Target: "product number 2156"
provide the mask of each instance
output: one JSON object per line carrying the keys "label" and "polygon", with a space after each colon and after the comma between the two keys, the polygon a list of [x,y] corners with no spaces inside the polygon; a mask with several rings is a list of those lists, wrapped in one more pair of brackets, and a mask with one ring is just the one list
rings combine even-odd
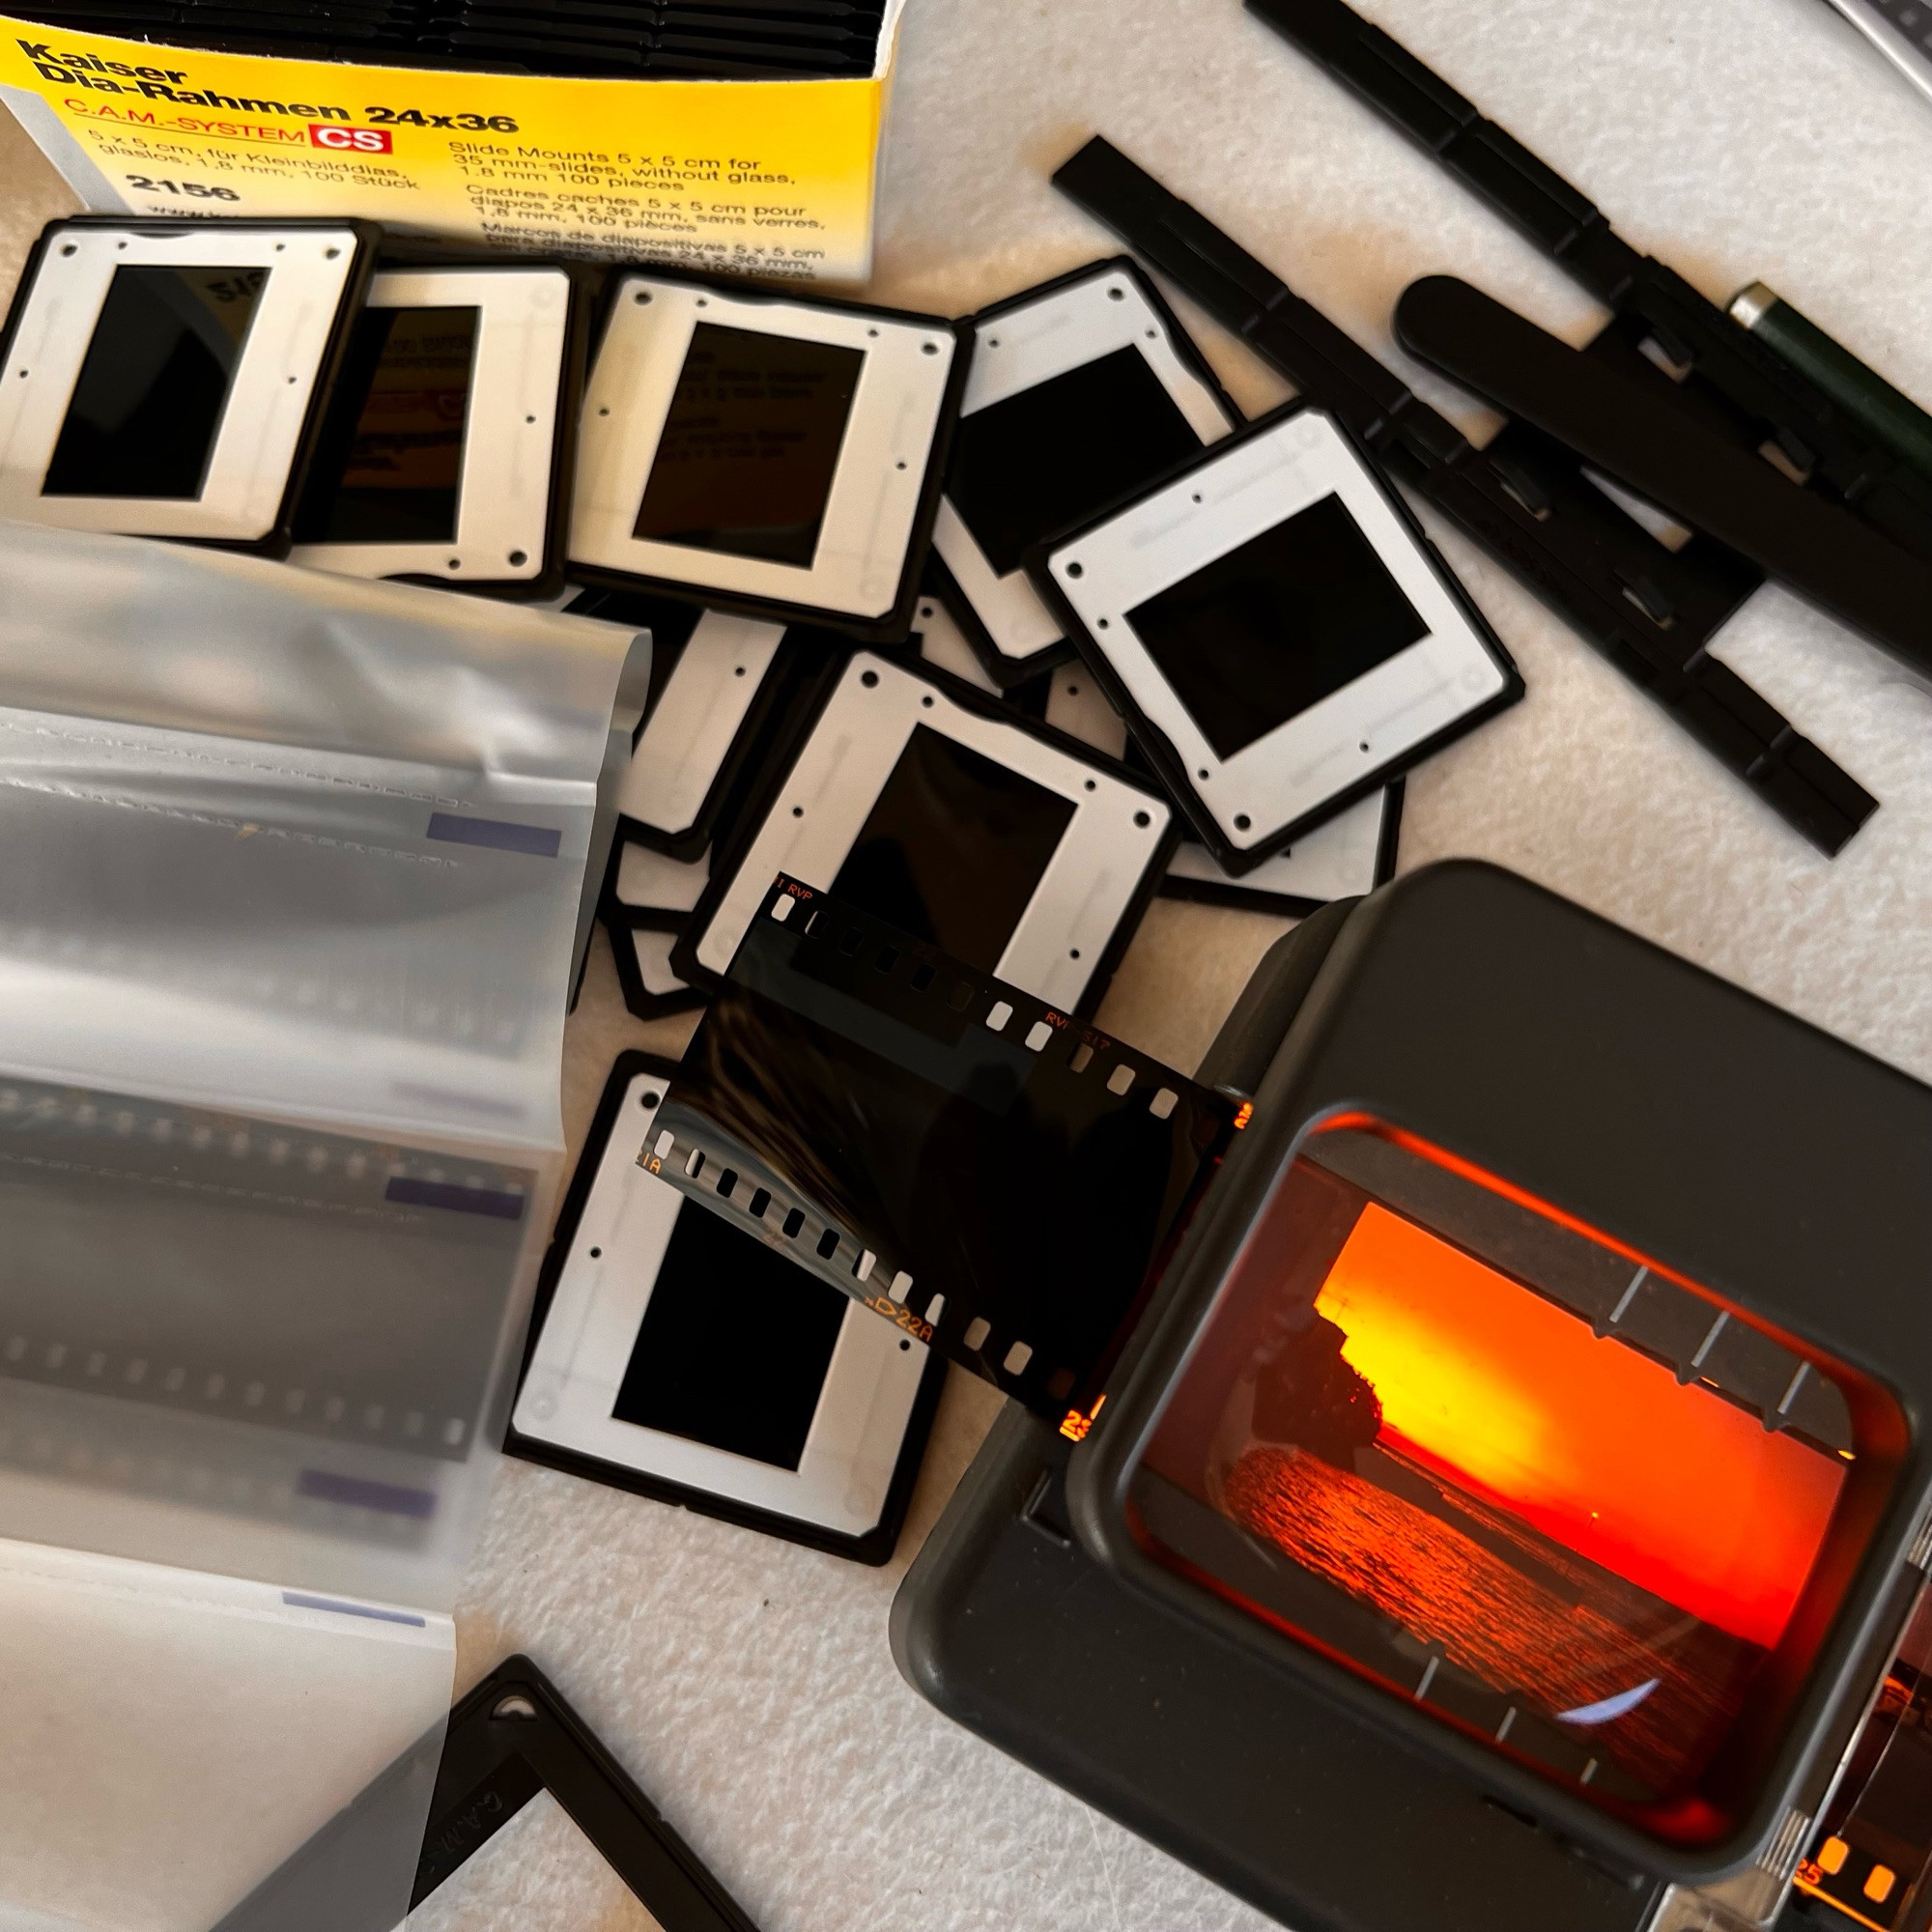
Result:
{"label": "product number 2156", "polygon": [[240,200],[238,191],[227,186],[187,182],[177,183],[169,180],[130,174],[125,177],[128,184],[138,190],[172,193],[190,198],[210,198],[230,201]]}

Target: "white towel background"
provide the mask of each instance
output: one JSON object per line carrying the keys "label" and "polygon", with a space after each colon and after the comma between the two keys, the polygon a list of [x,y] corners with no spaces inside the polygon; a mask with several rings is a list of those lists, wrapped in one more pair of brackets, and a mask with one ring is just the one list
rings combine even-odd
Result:
{"label": "white towel background", "polygon": [[[536,1658],[765,1932],[1249,1932],[1260,1917],[935,1714],[896,1677],[884,1634],[892,1591],[998,1406],[995,1395],[954,1371],[896,1564],[874,1572],[519,1463],[507,1463],[459,1615],[461,1689],[513,1649]],[[1392,351],[1388,316],[1403,286],[1427,271],[1459,272],[1577,343],[1602,318],[1561,272],[1231,0],[911,0],[884,156],[874,299],[958,314],[1115,248],[1046,183],[1050,169],[1097,129],[1155,171],[1472,431],[1486,416]],[[1932,1076],[1932,689],[1779,590],[1762,590],[1723,636],[1719,653],[1883,801],[1880,811],[1835,863],[1819,857],[1502,572],[1425,513],[1424,521],[1522,667],[1527,700],[1410,777],[1402,865],[1470,853],[1507,864],[1922,1077]],[[1912,393],[1932,404],[1932,110],[1817,0],[1371,0],[1370,14],[1601,205],[1630,242],[1655,251],[1716,300],[1760,277]],[[1279,923],[1227,911],[1156,903],[1099,1017],[1133,1043],[1190,1068]],[[643,1923],[547,1800],[424,1911],[440,1932],[615,1932]],[[602,937],[570,1038],[565,1118],[581,1136],[614,1053],[632,1043],[676,1052],[690,1021],[640,1027],[623,1011]],[[15,127],[0,126],[0,273],[10,282],[39,224],[71,204]],[[1243,348],[1202,324],[1202,343],[1239,403],[1257,411],[1287,392]]]}

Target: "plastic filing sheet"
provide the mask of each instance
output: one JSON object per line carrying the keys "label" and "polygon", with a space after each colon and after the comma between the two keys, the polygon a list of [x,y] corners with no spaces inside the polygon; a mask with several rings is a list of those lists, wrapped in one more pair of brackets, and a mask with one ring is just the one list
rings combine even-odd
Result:
{"label": "plastic filing sheet", "polygon": [[[448,1608],[480,1515],[562,1148],[557,1077],[571,954],[611,719],[633,634],[515,607],[135,540],[0,526],[0,1928],[204,1932],[448,1711],[454,1650]],[[289,1932],[405,1918],[430,1792],[421,1778],[397,1786],[386,1845]]]}

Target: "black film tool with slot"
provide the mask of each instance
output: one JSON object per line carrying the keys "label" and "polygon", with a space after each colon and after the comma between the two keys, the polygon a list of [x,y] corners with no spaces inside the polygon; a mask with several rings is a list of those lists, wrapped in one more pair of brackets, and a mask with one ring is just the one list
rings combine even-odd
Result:
{"label": "black film tool with slot", "polygon": [[1846,508],[1798,488],[1756,455],[1684,414],[1653,382],[1605,369],[1482,292],[1451,276],[1429,276],[1409,286],[1397,305],[1396,330],[1403,347],[1497,407],[1557,438],[1621,484],[1696,525],[1921,672],[1932,671],[1932,566],[1892,545]]}
{"label": "black film tool with slot", "polygon": [[1648,341],[1692,381],[1678,383],[1652,371],[1690,412],[1719,414],[1747,448],[1770,442],[1821,493],[1843,503],[1890,543],[1924,560],[1932,560],[1932,487],[1838,408],[1823,390],[1666,266],[1618,238],[1600,210],[1406,49],[1339,0],[1246,0],[1251,11],[1407,134],[1616,313],[1612,329],[1627,335],[1633,347]]}

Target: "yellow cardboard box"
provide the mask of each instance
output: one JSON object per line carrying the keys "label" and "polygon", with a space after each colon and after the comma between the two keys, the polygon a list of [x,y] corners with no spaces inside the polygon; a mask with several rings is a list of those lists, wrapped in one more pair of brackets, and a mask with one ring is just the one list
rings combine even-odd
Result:
{"label": "yellow cardboard box", "polygon": [[890,4],[871,79],[764,81],[585,79],[380,67],[171,48],[0,16],[0,96],[91,210],[149,214],[356,215],[410,231],[530,251],[644,260],[769,279],[860,283],[869,272],[877,149],[901,6]]}

